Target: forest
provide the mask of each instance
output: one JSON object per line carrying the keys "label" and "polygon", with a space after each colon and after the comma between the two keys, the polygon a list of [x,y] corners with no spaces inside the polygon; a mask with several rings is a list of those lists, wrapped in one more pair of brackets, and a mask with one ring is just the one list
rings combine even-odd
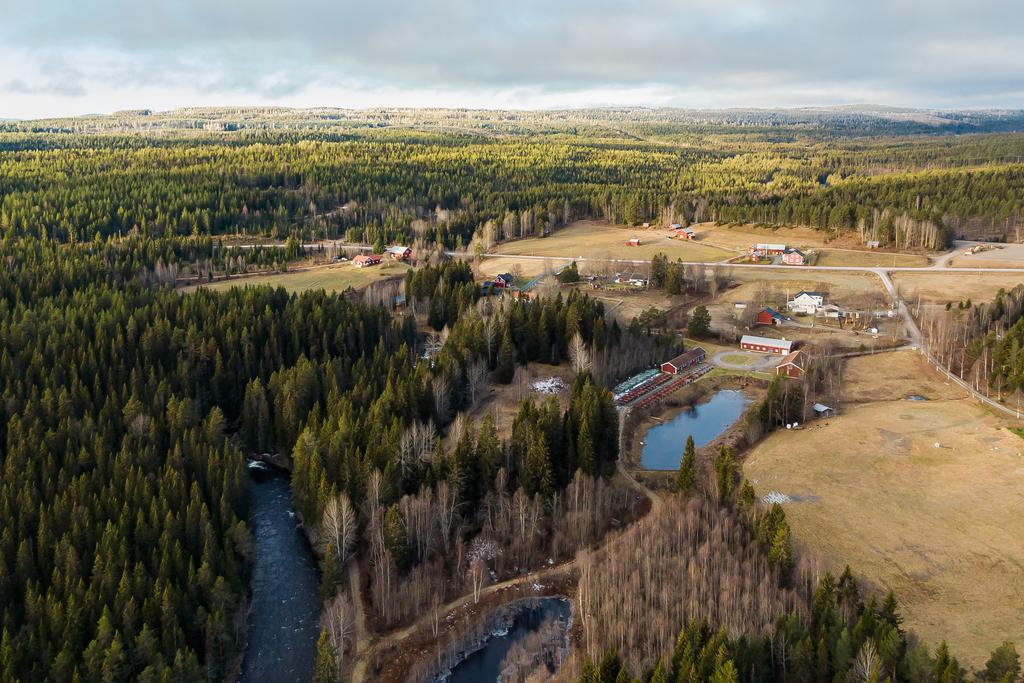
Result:
{"label": "forest", "polygon": [[688,120],[620,121],[586,117],[553,121],[523,117],[507,131],[498,118],[469,117],[459,127],[439,114],[437,120],[389,117],[331,128],[316,116],[290,121],[291,130],[225,125],[186,130],[157,116],[147,137],[130,134],[124,116],[69,128],[10,123],[0,135],[0,221],[4,235],[79,242],[138,232],[149,237],[240,234],[304,239],[339,238],[381,246],[395,241],[465,248],[488,228],[503,239],[544,234],[578,218],[601,218],[625,224],[718,221],[743,221],[772,225],[807,225],[832,233],[848,231],[898,247],[938,249],[958,234],[1006,239],[1018,237],[1024,198],[1024,134],[990,133],[949,137],[917,134],[890,138],[861,135],[832,123],[816,126],[700,125]]}
{"label": "forest", "polygon": [[[201,279],[254,267],[284,269],[314,240],[340,237],[378,247],[394,242],[469,250],[483,239],[542,235],[580,217],[622,222],[736,220],[853,232],[902,247],[937,248],[961,230],[989,230],[1005,240],[1019,228],[1024,196],[1024,135],[1007,122],[945,119],[946,132],[849,113],[850,127],[807,114],[771,119],[755,112],[693,119],[656,111],[626,118],[615,112],[523,114],[375,112],[359,117],[330,112],[302,115],[242,110],[158,115],[142,111],[70,121],[3,123],[0,132],[0,528],[0,680],[29,682],[224,680],[242,652],[254,540],[247,525],[247,456],[287,463],[296,512],[318,555],[326,614],[351,619],[346,567],[359,558],[368,620],[375,631],[402,626],[490,583],[622,538],[644,544],[657,558],[580,562],[585,654],[580,680],[849,680],[855,671],[895,680],[961,680],[964,670],[945,648],[931,656],[902,632],[893,602],[862,595],[851,575],[814,577],[792,546],[782,508],[760,506],[728,448],[703,464],[684,454],[677,493],[657,507],[617,472],[620,422],[608,386],[679,351],[680,340],[640,321],[623,328],[599,301],[573,288],[532,300],[483,295],[467,262],[437,258],[405,274],[403,302],[252,285],[220,292],[175,289],[184,272]],[[1024,372],[1020,289],[983,306],[962,304],[928,329],[936,344],[969,339],[965,354],[944,360],[971,369],[995,392],[1019,390]],[[564,400],[537,395],[513,402],[507,430],[482,405],[488,390],[513,385],[529,364],[571,367]],[[774,384],[750,418],[751,430],[771,431],[806,407],[807,390]],[[327,620],[318,672],[328,681],[342,675],[352,645],[342,624]],[[661,257],[651,277],[671,292],[683,291],[691,275]],[[283,245],[244,248],[239,242],[269,238]],[[427,334],[442,340],[432,353],[423,348]],[[639,591],[649,578],[659,591]]]}

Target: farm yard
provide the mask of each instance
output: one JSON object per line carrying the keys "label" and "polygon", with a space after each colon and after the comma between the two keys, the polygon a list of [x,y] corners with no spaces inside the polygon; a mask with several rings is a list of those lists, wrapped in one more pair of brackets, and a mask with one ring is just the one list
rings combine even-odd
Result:
{"label": "farm yard", "polygon": [[329,292],[343,292],[350,288],[359,289],[383,280],[402,277],[409,266],[402,263],[387,261],[379,265],[357,268],[350,263],[345,263],[317,266],[287,272],[234,277],[187,287],[182,291],[189,291],[200,287],[215,290],[222,290],[233,287],[267,285],[284,287],[287,291],[300,293],[308,290],[323,289]]}
{"label": "farm yard", "polygon": [[[1007,428],[1008,423],[993,416],[934,374],[917,354],[902,352],[847,361],[841,415],[807,424],[802,430],[776,432],[750,452],[743,469],[760,495],[785,500],[786,513],[799,543],[836,571],[848,563],[880,590],[895,590],[907,624],[933,648],[943,638],[971,665],[980,666],[989,652],[1005,639],[1024,641],[1024,549],[1015,530],[1024,511],[1024,441]],[[911,394],[931,400],[906,400]]]}
{"label": "farm yard", "polygon": [[[723,261],[736,256],[735,252],[691,241],[674,239],[667,228],[634,228],[597,221],[577,221],[545,238],[526,238],[504,243],[495,248],[496,253],[503,254],[526,255],[595,259],[649,259],[659,253],[664,253],[672,260],[681,259],[685,261]],[[631,237],[640,237],[640,246],[630,247],[625,244]]]}

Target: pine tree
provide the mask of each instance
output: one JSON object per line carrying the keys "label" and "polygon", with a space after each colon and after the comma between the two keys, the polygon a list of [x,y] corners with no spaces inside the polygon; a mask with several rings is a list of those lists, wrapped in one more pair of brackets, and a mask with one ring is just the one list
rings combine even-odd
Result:
{"label": "pine tree", "polygon": [[384,528],[384,539],[386,548],[390,551],[398,569],[403,572],[409,568],[410,556],[405,524],[397,504],[390,506],[385,517]]}
{"label": "pine tree", "polygon": [[510,328],[506,327],[502,337],[499,349],[496,376],[497,381],[503,384],[508,384],[513,380],[515,373],[516,354],[509,329]]}
{"label": "pine tree", "polygon": [[692,435],[688,435],[677,476],[676,487],[678,492],[685,496],[689,496],[695,490],[697,479],[697,467],[695,447],[695,443]]}

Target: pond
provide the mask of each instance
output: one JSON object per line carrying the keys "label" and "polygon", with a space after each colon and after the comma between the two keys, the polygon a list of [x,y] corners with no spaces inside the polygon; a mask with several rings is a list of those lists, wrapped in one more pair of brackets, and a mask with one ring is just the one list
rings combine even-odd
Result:
{"label": "pond", "polygon": [[530,601],[518,609],[507,628],[496,630],[487,640],[483,647],[469,655],[452,669],[443,680],[447,683],[476,683],[498,681],[501,674],[507,667],[524,666],[528,670],[544,663],[534,663],[534,658],[540,659],[539,649],[563,649],[571,615],[571,604],[566,598],[548,597]]}
{"label": "pond", "polygon": [[249,523],[255,541],[255,560],[251,584],[251,608],[248,617],[248,638],[240,680],[244,683],[263,681],[307,683],[312,679],[315,665],[320,613],[318,564],[306,539],[297,525],[288,473],[261,463],[251,462],[249,467],[250,479],[250,508]]}
{"label": "pond", "polygon": [[644,468],[654,470],[673,470],[678,468],[688,436],[692,435],[696,446],[700,447],[709,443],[722,434],[739,419],[751,401],[739,390],[719,390],[707,402],[699,404],[648,430],[644,438],[641,462]]}

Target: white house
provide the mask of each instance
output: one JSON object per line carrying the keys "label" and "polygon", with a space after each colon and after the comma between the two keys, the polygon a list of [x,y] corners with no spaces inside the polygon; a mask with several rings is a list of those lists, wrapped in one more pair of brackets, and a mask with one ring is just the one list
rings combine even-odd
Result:
{"label": "white house", "polygon": [[827,295],[823,292],[805,291],[800,291],[787,303],[787,307],[795,313],[802,314],[814,315],[819,307],[823,306]]}

